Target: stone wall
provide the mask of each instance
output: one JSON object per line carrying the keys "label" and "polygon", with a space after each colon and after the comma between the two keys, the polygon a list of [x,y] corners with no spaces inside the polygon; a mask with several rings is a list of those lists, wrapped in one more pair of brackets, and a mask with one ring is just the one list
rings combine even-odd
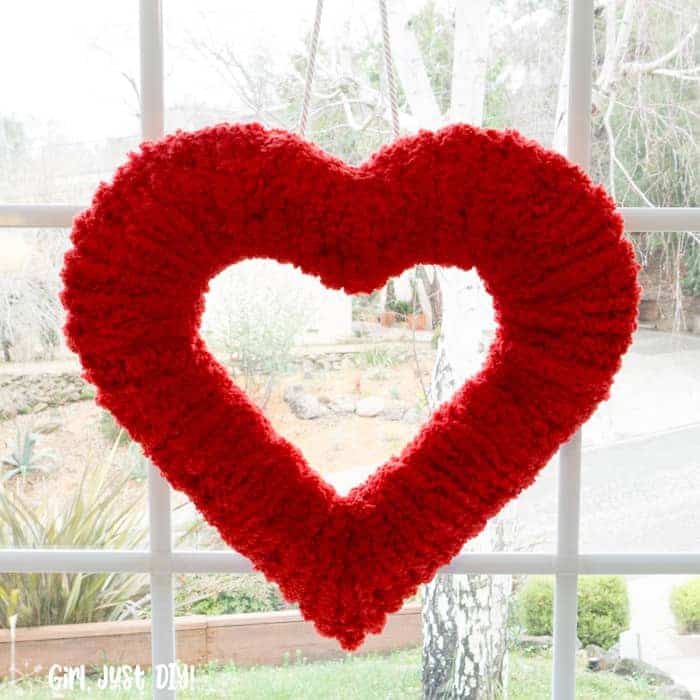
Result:
{"label": "stone wall", "polygon": [[[80,374],[80,368],[75,358],[48,362],[0,364],[0,420],[10,419],[18,415],[41,411],[47,408],[92,398],[96,395],[94,387],[83,380]],[[376,345],[356,343],[315,348],[302,347],[296,349],[288,370],[312,374],[319,371],[341,371],[362,365],[366,353],[378,349]],[[390,353],[392,363],[400,363],[412,358],[412,348],[399,344],[388,344],[380,346],[383,351]],[[431,351],[429,345],[423,343],[416,348],[420,357],[427,367]],[[218,357],[220,361],[226,364],[224,357]]]}
{"label": "stone wall", "polygon": [[17,415],[40,411],[51,406],[57,406],[94,397],[94,388],[82,379],[76,367],[75,371],[19,373],[15,371],[9,372],[0,371],[0,420],[7,420]]}

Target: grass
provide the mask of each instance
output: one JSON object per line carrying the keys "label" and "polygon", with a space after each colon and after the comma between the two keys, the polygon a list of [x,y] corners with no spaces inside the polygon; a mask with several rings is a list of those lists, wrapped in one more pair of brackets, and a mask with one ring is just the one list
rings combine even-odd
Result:
{"label": "grass", "polygon": [[[277,667],[260,667],[249,669],[238,669],[230,665],[220,666],[211,665],[197,670],[194,689],[178,691],[178,699],[221,698],[228,697],[240,700],[405,700],[421,698],[420,649],[414,649],[381,656],[348,657],[338,661],[307,663],[302,659]],[[515,651],[510,658],[509,700],[545,700],[550,693],[551,655],[524,655]],[[642,682],[621,678],[609,673],[593,673],[580,668],[577,674],[577,700],[649,700],[659,697],[652,687]],[[98,697],[105,700],[127,699],[150,696],[150,677],[147,677],[145,691],[101,691],[93,689],[52,694],[45,680],[25,681],[13,687],[0,684],[0,699],[46,700],[59,697],[85,700]]]}
{"label": "grass", "polygon": [[[577,670],[576,700],[650,700],[660,698],[654,687],[641,680],[626,679],[609,672],[590,672],[584,668],[583,662],[579,662]],[[552,663],[551,654],[523,654],[519,652],[512,652],[509,658],[510,667],[508,700],[544,700],[551,696],[551,673]]]}

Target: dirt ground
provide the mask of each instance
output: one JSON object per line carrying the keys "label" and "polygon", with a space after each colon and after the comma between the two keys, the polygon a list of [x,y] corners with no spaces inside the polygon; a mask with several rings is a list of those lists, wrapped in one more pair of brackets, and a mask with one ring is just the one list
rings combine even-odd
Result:
{"label": "dirt ground", "polygon": [[[281,375],[277,378],[265,412],[279,433],[299,447],[313,468],[324,474],[360,467],[379,465],[402,448],[416,433],[420,424],[387,420],[381,417],[366,418],[355,415],[331,415],[313,420],[302,420],[294,416],[283,397],[285,388],[291,384],[300,384],[308,392],[320,398],[325,397],[351,396],[355,399],[379,396],[388,402],[399,402],[414,409],[425,410],[425,403],[414,358],[409,357],[398,362],[370,366],[362,362],[336,370],[316,370]],[[38,472],[32,473],[22,485],[17,477],[7,482],[11,489],[22,489],[23,496],[33,502],[59,494],[69,494],[74,491],[86,465],[94,465],[107,458],[113,441],[101,425],[102,410],[91,399],[0,422],[0,458],[5,456],[15,448],[17,427],[37,429],[47,426],[54,429],[38,436],[36,452],[47,451],[53,456],[55,464],[48,475]],[[433,355],[429,349],[422,348],[420,362],[425,386],[429,384]],[[145,494],[145,480],[133,478],[124,499]],[[122,447],[115,453],[114,472],[124,469],[126,448]]]}

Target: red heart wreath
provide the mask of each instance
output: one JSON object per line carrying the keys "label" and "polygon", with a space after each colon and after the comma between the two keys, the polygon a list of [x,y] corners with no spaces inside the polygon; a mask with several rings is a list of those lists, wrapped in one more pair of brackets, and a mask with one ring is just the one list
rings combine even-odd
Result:
{"label": "red heart wreath", "polygon": [[[255,125],[222,125],[146,143],[95,195],[91,208],[76,218],[63,272],[68,343],[80,355],[86,378],[98,387],[97,401],[112,412],[176,488],[185,492],[228,544],[247,557],[293,601],[322,634],[338,638],[345,649],[355,649],[369,632],[380,632],[389,614],[452,558],[509,501],[528,485],[557,449],[606,397],[634,328],[639,293],[632,247],[622,237],[622,221],[609,197],[575,165],[517,134],[457,125],[403,139],[379,151],[359,167],[350,166],[292,134]],[[477,269],[492,297],[499,328],[483,369],[437,410],[416,438],[361,485],[342,498],[307,463],[300,451],[281,437],[209,353],[198,332],[209,280],[229,265],[251,257],[272,258],[318,276],[326,286],[353,293],[370,291],[418,262]]]}

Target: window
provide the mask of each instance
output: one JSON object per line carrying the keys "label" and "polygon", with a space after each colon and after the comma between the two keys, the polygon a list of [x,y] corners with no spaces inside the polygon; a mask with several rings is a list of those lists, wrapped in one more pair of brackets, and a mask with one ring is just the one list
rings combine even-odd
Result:
{"label": "window", "polygon": [[[639,540],[635,545],[617,531],[606,551],[599,537],[588,538],[589,525],[599,514],[586,519],[592,504],[606,488],[605,482],[587,482],[595,470],[581,469],[596,456],[582,453],[582,433],[561,449],[558,473],[556,545],[555,551],[464,553],[456,557],[446,570],[453,573],[512,574],[544,574],[556,576],[552,696],[558,700],[574,700],[578,578],[589,574],[654,575],[700,574],[700,548],[691,537],[675,551],[666,551],[663,540]],[[149,576],[153,664],[167,664],[175,659],[173,580],[176,573],[249,573],[251,564],[234,552],[201,547],[180,549],[173,545],[173,513],[170,489],[153,468],[147,467],[148,536],[131,542],[130,549],[81,548],[78,542],[53,549],[0,548],[0,572],[100,572],[139,573]],[[661,182],[653,200],[639,185],[638,174],[643,162],[628,169],[619,155],[627,137],[625,120],[646,118],[643,111],[620,101],[603,126],[616,134],[606,151],[591,153],[592,60],[596,35],[592,2],[573,0],[569,12],[568,54],[569,62],[565,111],[568,123],[563,142],[568,156],[617,191],[624,215],[627,233],[662,234],[670,241],[700,230],[700,216],[692,186],[687,187],[686,207],[668,207]],[[96,109],[84,117],[95,143],[89,169],[82,160],[84,153],[48,145],[41,158],[31,160],[48,168],[60,167],[65,170],[30,189],[32,204],[14,203],[18,189],[5,182],[5,203],[0,206],[0,240],[15,240],[15,249],[26,235],[43,240],[50,255],[59,256],[73,216],[84,207],[72,197],[87,197],[101,177],[105,177],[136,142],[128,128],[123,135],[105,138],[95,131],[106,114]],[[125,38],[115,51],[131,44],[140,46],[140,78],[130,56],[126,58],[120,97],[131,106],[134,121],[140,116],[142,138],[155,139],[164,134],[166,115],[164,100],[164,41],[162,8],[160,0],[141,0],[138,42],[130,4],[114,3],[107,5]],[[198,104],[195,95],[194,109],[169,112],[169,128],[193,128],[216,120],[233,119],[227,105]],[[609,431],[624,435],[620,414],[604,407],[593,419]],[[248,111],[240,117],[259,118],[268,104],[252,100],[265,86],[251,83]],[[99,67],[83,65],[84,74],[75,76],[75,90],[98,84]],[[352,144],[359,155],[374,141],[381,142],[387,134],[369,131]],[[682,119],[691,118],[698,92],[675,105]],[[214,67],[220,58],[206,53],[194,38],[191,43],[197,61],[209,60]],[[625,100],[635,88],[630,84],[640,70],[632,65],[626,72]],[[504,122],[493,126],[517,125],[518,113],[504,109]],[[25,183],[37,179],[38,169],[13,174]],[[6,120],[4,147],[13,147],[7,136],[20,126]],[[531,135],[539,137],[541,125],[535,117],[527,123]],[[211,79],[216,90],[241,77],[223,75],[223,84]],[[56,41],[48,21],[43,21],[45,40]],[[524,73],[503,77],[522,85],[528,76]],[[619,502],[608,507],[624,508],[625,486],[621,482]],[[155,690],[157,698],[174,698],[173,690]],[[634,529],[639,523],[631,519],[621,522],[620,529]],[[298,13],[312,17],[312,6],[307,1]],[[184,83],[173,88],[182,96],[191,89]],[[54,184],[66,182],[70,196]],[[582,487],[591,491],[581,505]],[[497,90],[488,99],[505,99]],[[601,99],[595,109],[606,109],[605,99]],[[663,65],[653,70],[681,70]],[[395,438],[401,444],[407,437],[398,433]],[[673,136],[682,139],[682,125]],[[53,309],[41,307],[40,313],[53,313]],[[635,519],[645,518],[645,512],[636,512]],[[49,80],[37,90],[49,90]],[[699,420],[697,415],[689,415],[688,422]],[[175,60],[188,62],[181,54]],[[692,178],[690,166],[684,172]],[[660,114],[659,119],[676,117]],[[674,381],[683,382],[681,374]]]}

